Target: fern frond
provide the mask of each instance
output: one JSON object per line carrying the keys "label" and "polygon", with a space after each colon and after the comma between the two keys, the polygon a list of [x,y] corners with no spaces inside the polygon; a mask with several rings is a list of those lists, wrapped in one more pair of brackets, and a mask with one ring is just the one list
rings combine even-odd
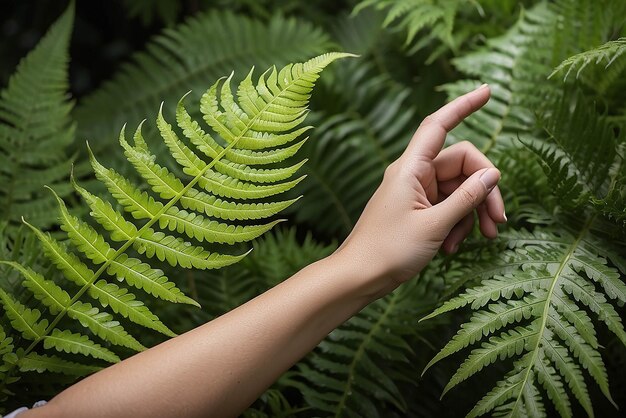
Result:
{"label": "fern frond", "polygon": [[62,352],[87,355],[113,363],[119,362],[120,358],[114,353],[98,344],[90,340],[87,336],[75,333],[68,330],[62,330],[54,329],[50,335],[46,336],[43,343],[45,349],[53,348]]}
{"label": "fern frond", "polygon": [[[490,267],[490,275],[495,271],[496,277],[480,281],[479,285],[446,302],[426,318],[468,306],[475,312],[454,337],[427,366],[427,368],[456,352],[480,344],[480,348],[474,348],[445,388],[444,393],[495,361],[513,357],[519,358],[510,374],[476,405],[469,415],[476,416],[493,411],[506,416],[527,415],[541,411],[545,415],[542,398],[537,396],[537,387],[542,388],[562,416],[571,416],[572,410],[566,391],[566,387],[591,417],[593,412],[585,375],[590,375],[611,402],[606,368],[602,360],[590,312],[626,345],[626,333],[621,319],[610,299],[622,305],[626,299],[626,286],[619,271],[609,265],[607,259],[595,252],[594,218],[589,218],[584,226],[572,230],[570,235],[548,229],[532,233],[511,231],[506,234],[510,248],[508,257],[500,257],[500,263]],[[518,254],[526,254],[525,258],[513,271],[507,261],[516,259]],[[498,268],[503,276],[497,276]]]}
{"label": "fern frond", "polygon": [[[560,76],[565,82],[571,76],[576,79],[583,79],[589,85],[595,88],[602,94],[626,68],[626,38],[620,38],[620,39],[608,42],[596,48],[569,57],[556,67],[549,77]],[[596,72],[602,71],[602,77],[600,78]]]}
{"label": "fern frond", "polygon": [[489,39],[485,47],[452,60],[454,66],[464,73],[479,80],[463,80],[441,86],[451,100],[483,83],[489,83],[492,92],[490,101],[481,111],[465,119],[449,136],[449,141],[456,142],[470,139],[483,153],[511,147],[521,133],[531,131],[534,126],[534,112],[525,105],[530,100],[535,100],[537,87],[546,85],[545,74],[550,71],[551,48],[547,43],[551,39],[552,23],[556,17],[552,9],[544,3],[540,3],[523,13],[515,26],[502,36],[494,39]]}
{"label": "fern frond", "polygon": [[[38,44],[20,63],[5,89],[0,94],[0,159],[2,166],[0,170],[0,219],[8,222],[5,233],[13,235],[22,215],[27,217],[35,224],[43,228],[51,226],[55,220],[54,210],[56,202],[41,187],[44,182],[57,186],[66,182],[70,160],[67,148],[74,139],[75,125],[70,116],[73,104],[67,97],[68,85],[69,42],[74,18],[74,9],[72,5],[52,26]],[[66,187],[59,187],[60,194],[67,195],[71,191]]]}
{"label": "fern frond", "polygon": [[417,35],[425,29],[429,30],[425,36],[429,39],[437,39],[453,50],[457,49],[460,42],[453,34],[454,27],[457,13],[461,10],[466,11],[482,12],[482,8],[476,0],[466,0],[462,1],[448,0],[433,1],[427,0],[363,0],[355,7],[353,15],[366,8],[372,7],[378,10],[386,10],[386,17],[383,23],[383,27],[393,27],[406,31],[406,45],[413,43]]}
{"label": "fern frond", "polygon": [[[80,102],[75,114],[78,125],[78,134],[84,138],[89,138],[96,152],[107,145],[109,139],[117,134],[121,125],[135,126],[146,117],[152,119],[161,100],[168,102],[177,101],[186,91],[193,90],[190,100],[197,101],[208,80],[213,80],[233,70],[239,73],[246,71],[252,66],[267,68],[274,64],[284,65],[290,62],[298,62],[327,51],[331,45],[328,37],[323,31],[304,21],[275,15],[266,23],[230,12],[212,11],[191,18],[179,25],[165,31],[151,40],[144,51],[135,54],[113,77],[94,93]],[[132,99],[128,98],[128,91],[133,91]]]}
{"label": "fern frond", "polygon": [[[618,145],[621,141],[620,137],[623,133],[615,130],[613,125],[603,117],[598,115],[595,106],[588,104],[580,92],[564,93],[548,103],[551,105],[541,119],[541,124],[551,137],[549,141],[528,140],[522,139],[523,143],[539,156],[547,176],[561,205],[576,208],[592,204],[597,206],[606,212],[623,212],[623,207],[614,208],[605,200],[607,196],[615,194],[615,189],[621,189],[621,180],[614,168],[624,164],[618,152]],[[592,142],[581,138],[595,138]],[[602,158],[593,157],[602,154]]]}
{"label": "fern frond", "polygon": [[[44,354],[38,354],[34,352],[21,355],[18,365],[21,372],[35,371],[41,373],[48,371],[55,373],[61,373],[76,376],[82,376],[93,373],[101,369],[102,368],[77,363],[65,360],[58,357]],[[18,352],[18,356],[23,353]]]}
{"label": "fern frond", "polygon": [[[13,327],[30,345],[14,350],[16,358],[4,375],[3,386],[13,381],[11,376],[19,371],[58,372],[76,375],[95,371],[98,367],[89,367],[37,352],[40,345],[45,349],[92,356],[110,362],[119,360],[117,354],[90,340],[88,336],[65,329],[68,318],[88,329],[107,344],[123,346],[135,351],[143,350],[144,346],[115,319],[123,319],[168,336],[175,335],[126,285],[142,289],[153,296],[172,302],[198,304],[185,295],[155,266],[159,261],[184,268],[213,269],[236,263],[248,253],[233,255],[221,252],[223,247],[254,239],[274,226],[279,220],[257,225],[251,221],[267,218],[298,199],[274,203],[266,199],[291,187],[287,181],[304,162],[285,168],[256,168],[288,158],[296,152],[290,143],[308,128],[297,128],[306,115],[310,94],[321,71],[334,60],[353,55],[341,53],[329,53],[302,63],[290,64],[278,71],[274,68],[263,74],[256,85],[252,85],[252,71],[239,87],[237,103],[228,82],[215,84],[203,95],[200,108],[213,133],[199,132],[199,125],[182,115],[180,129],[196,128],[194,140],[217,152],[206,161],[182,140],[160,111],[155,121],[167,146],[187,177],[179,178],[157,163],[139,129],[134,136],[134,146],[127,143],[122,129],[120,142],[128,158],[145,182],[154,188],[155,195],[143,190],[115,171],[100,164],[90,150],[91,163],[96,175],[123,209],[134,217],[133,222],[108,201],[91,193],[72,180],[73,187],[90,209],[95,226],[69,212],[63,200],[53,191],[59,207],[61,229],[68,235],[69,247],[25,221],[40,241],[44,254],[75,288],[63,288],[52,279],[12,261],[4,261],[23,275],[22,285],[42,304],[36,309],[31,309],[4,291],[0,293],[2,304]],[[251,192],[246,198],[262,201],[242,204],[215,199],[226,188],[242,193]],[[219,209],[222,218],[237,220],[232,223],[221,222],[208,215],[200,203]],[[256,164],[243,165],[225,159],[225,155],[256,159]],[[103,308],[111,307],[112,315],[86,301],[87,295]],[[191,210],[192,201],[203,213]],[[108,238],[96,228],[97,224],[107,232]]]}

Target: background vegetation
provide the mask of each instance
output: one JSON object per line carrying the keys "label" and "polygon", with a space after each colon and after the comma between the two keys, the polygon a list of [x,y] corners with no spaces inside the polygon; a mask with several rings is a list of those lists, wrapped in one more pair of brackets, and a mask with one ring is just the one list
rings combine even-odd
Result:
{"label": "background vegetation", "polygon": [[[211,83],[234,70],[234,86],[255,66],[258,70],[306,60],[329,50],[359,53],[361,58],[341,61],[327,69],[314,90],[307,123],[316,127],[298,155],[309,160],[297,173],[308,175],[289,197],[305,196],[287,210],[288,224],[254,241],[254,251],[237,265],[207,272],[159,266],[185,294],[197,301],[203,308],[154,300],[143,301],[171,331],[180,333],[224,313],[288,277],[298,269],[332,252],[352,227],[387,166],[400,153],[423,117],[448,100],[487,81],[494,95],[488,106],[454,131],[449,141],[470,140],[500,166],[509,222],[497,241],[469,240],[457,256],[437,258],[419,278],[373,304],[330,335],[316,350],[289,371],[245,413],[249,416],[463,416],[469,412],[513,416],[618,416],[626,407],[626,335],[622,326],[626,267],[626,162],[626,2],[619,0],[511,1],[507,0],[221,1],[77,1],[75,17],[66,14],[45,40],[40,39],[68,6],[63,2],[11,2],[0,15],[0,85],[7,86],[0,97],[0,259],[17,261],[69,287],[40,255],[38,239],[21,222],[21,218],[61,239],[56,200],[42,185],[51,185],[76,215],[89,211],[69,182],[70,166],[82,186],[103,197],[105,189],[92,178],[85,143],[87,139],[99,161],[142,184],[116,142],[121,126],[127,122],[130,133],[146,117],[143,133],[158,158],[171,168],[176,165],[153,123],[162,100],[166,119],[174,121],[175,102],[191,89],[187,103],[195,102]],[[24,346],[27,337],[8,315],[3,314],[0,346],[3,407],[8,410],[51,397],[77,377],[44,366],[25,368],[18,375],[6,373],[15,353],[8,345]],[[0,266],[0,289],[33,309],[43,306],[24,286],[21,273],[5,265]],[[147,347],[162,341],[165,336],[118,318]],[[85,374],[113,359],[82,359]],[[105,342],[101,344],[114,356],[124,357],[132,352]],[[418,322],[438,307],[449,313]],[[68,352],[59,355],[70,361],[78,357]],[[460,383],[440,401],[441,393]]]}

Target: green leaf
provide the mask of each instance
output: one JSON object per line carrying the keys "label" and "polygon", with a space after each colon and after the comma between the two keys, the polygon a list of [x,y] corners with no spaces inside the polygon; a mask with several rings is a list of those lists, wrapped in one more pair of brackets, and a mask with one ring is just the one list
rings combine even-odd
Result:
{"label": "green leaf", "polygon": [[45,337],[43,342],[45,350],[53,348],[58,351],[63,352],[77,354],[78,353],[107,361],[111,363],[116,363],[120,361],[119,357],[114,353],[89,339],[86,335],[83,335],[66,330],[54,329],[51,334]]}
{"label": "green leaf", "polygon": [[86,365],[64,360],[55,356],[42,355],[32,352],[24,355],[18,362],[19,369],[24,372],[33,371],[41,373],[47,371],[55,373],[61,373],[73,376],[82,376],[93,373],[101,369],[101,367]]}
{"label": "green leaf", "polygon": [[[74,103],[68,99],[68,82],[69,44],[74,18],[74,8],[73,3],[50,28],[34,49],[22,59],[6,88],[0,92],[0,189],[0,219],[10,222],[5,232],[13,236],[22,216],[31,222],[45,228],[50,227],[56,220],[54,214],[54,199],[41,188],[43,181],[53,186],[65,183],[68,175],[70,158],[67,148],[74,140],[75,126],[70,116]],[[69,194],[69,190],[65,187],[64,194]]]}

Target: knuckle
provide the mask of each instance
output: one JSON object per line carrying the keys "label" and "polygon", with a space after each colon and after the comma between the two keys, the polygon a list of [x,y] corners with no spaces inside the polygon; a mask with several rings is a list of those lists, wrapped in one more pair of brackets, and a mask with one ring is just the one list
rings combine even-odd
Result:
{"label": "knuckle", "polygon": [[467,140],[465,140],[460,142],[460,146],[465,150],[470,151],[477,150],[477,149],[474,144]]}
{"label": "knuckle", "polygon": [[468,206],[476,207],[478,205],[479,201],[479,195],[473,190],[469,190],[468,188],[464,187],[460,187],[458,190],[460,199]]}
{"label": "knuckle", "polygon": [[398,162],[397,160],[388,165],[384,172],[383,179],[388,179],[396,177],[398,172]]}
{"label": "knuckle", "polygon": [[437,123],[437,119],[433,114],[429,114],[431,115],[426,116],[421,123],[421,126],[426,126],[431,125],[435,123]]}

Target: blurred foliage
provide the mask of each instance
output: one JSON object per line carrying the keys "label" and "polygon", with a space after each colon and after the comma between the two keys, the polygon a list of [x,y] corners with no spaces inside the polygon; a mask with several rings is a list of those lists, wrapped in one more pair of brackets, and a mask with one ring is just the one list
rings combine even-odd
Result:
{"label": "blurred foliage", "polygon": [[[568,117],[577,116],[579,135],[587,126],[574,105],[563,105],[563,92],[574,92],[590,120],[610,123],[617,142],[611,156],[624,159],[626,126],[625,71],[626,2],[621,0],[463,0],[313,0],[143,0],[77,1],[73,34],[69,46],[69,77],[61,88],[72,96],[58,99],[66,105],[77,104],[62,126],[77,124],[78,134],[70,139],[64,163],[73,157],[78,168],[86,163],[85,140],[104,153],[106,162],[132,177],[117,146],[117,134],[126,121],[132,131],[145,116],[152,121],[162,100],[172,105],[189,89],[196,99],[212,81],[235,70],[239,78],[253,65],[260,68],[304,60],[324,51],[339,50],[361,54],[361,59],[341,62],[324,74],[313,94],[308,124],[316,125],[302,151],[309,160],[300,171],[308,176],[291,196],[305,195],[288,212],[290,228],[280,228],[254,242],[254,251],[242,262],[214,272],[177,271],[164,265],[167,277],[180,277],[176,286],[203,305],[201,309],[158,301],[145,302],[173,332],[184,332],[232,309],[282,281],[302,267],[331,253],[352,228],[387,165],[401,152],[422,118],[445,102],[487,81],[492,88],[492,99],[482,111],[469,118],[450,135],[448,143],[469,139],[500,166],[509,224],[499,240],[488,245],[480,240],[469,240],[458,256],[437,258],[415,281],[373,304],[332,333],[310,355],[292,368],[245,413],[245,417],[310,416],[462,416],[514,366],[512,360],[496,362],[439,402],[442,390],[471,352],[467,347],[420,378],[421,370],[470,318],[470,309],[459,310],[435,320],[417,323],[440,302],[530,262],[547,263],[548,256],[531,252],[529,237],[579,237],[598,246],[594,253],[623,281],[625,248],[623,240],[624,191],[613,188],[610,193],[578,186],[562,155],[584,162],[607,158],[592,147],[558,148],[568,143],[550,141],[567,127]],[[65,2],[23,1],[0,4],[0,85],[6,87],[21,58],[31,51],[65,8]],[[622,411],[626,406],[625,350],[620,340],[594,319],[613,399]],[[0,259],[42,265],[33,236],[16,226],[20,215],[0,220]],[[44,379],[31,372],[13,390],[21,393],[6,405],[8,409],[50,397],[72,381],[59,375]],[[588,390],[597,417],[621,416],[587,375]],[[15,293],[21,289],[19,275],[3,266],[0,270],[0,288]],[[624,164],[615,163],[604,174],[622,185]],[[585,414],[565,381],[564,387],[575,416]],[[594,216],[603,219],[584,237],[580,224]],[[156,333],[145,333],[142,343],[153,346],[164,338]],[[557,414],[549,395],[539,394],[550,416]],[[148,142],[158,133],[149,121],[143,130]],[[169,158],[166,148],[154,148],[158,158]],[[572,204],[567,203],[576,190],[587,190]],[[40,265],[39,271],[54,272],[50,266]],[[554,193],[553,183],[564,180]],[[623,317],[623,305],[615,310]]]}

